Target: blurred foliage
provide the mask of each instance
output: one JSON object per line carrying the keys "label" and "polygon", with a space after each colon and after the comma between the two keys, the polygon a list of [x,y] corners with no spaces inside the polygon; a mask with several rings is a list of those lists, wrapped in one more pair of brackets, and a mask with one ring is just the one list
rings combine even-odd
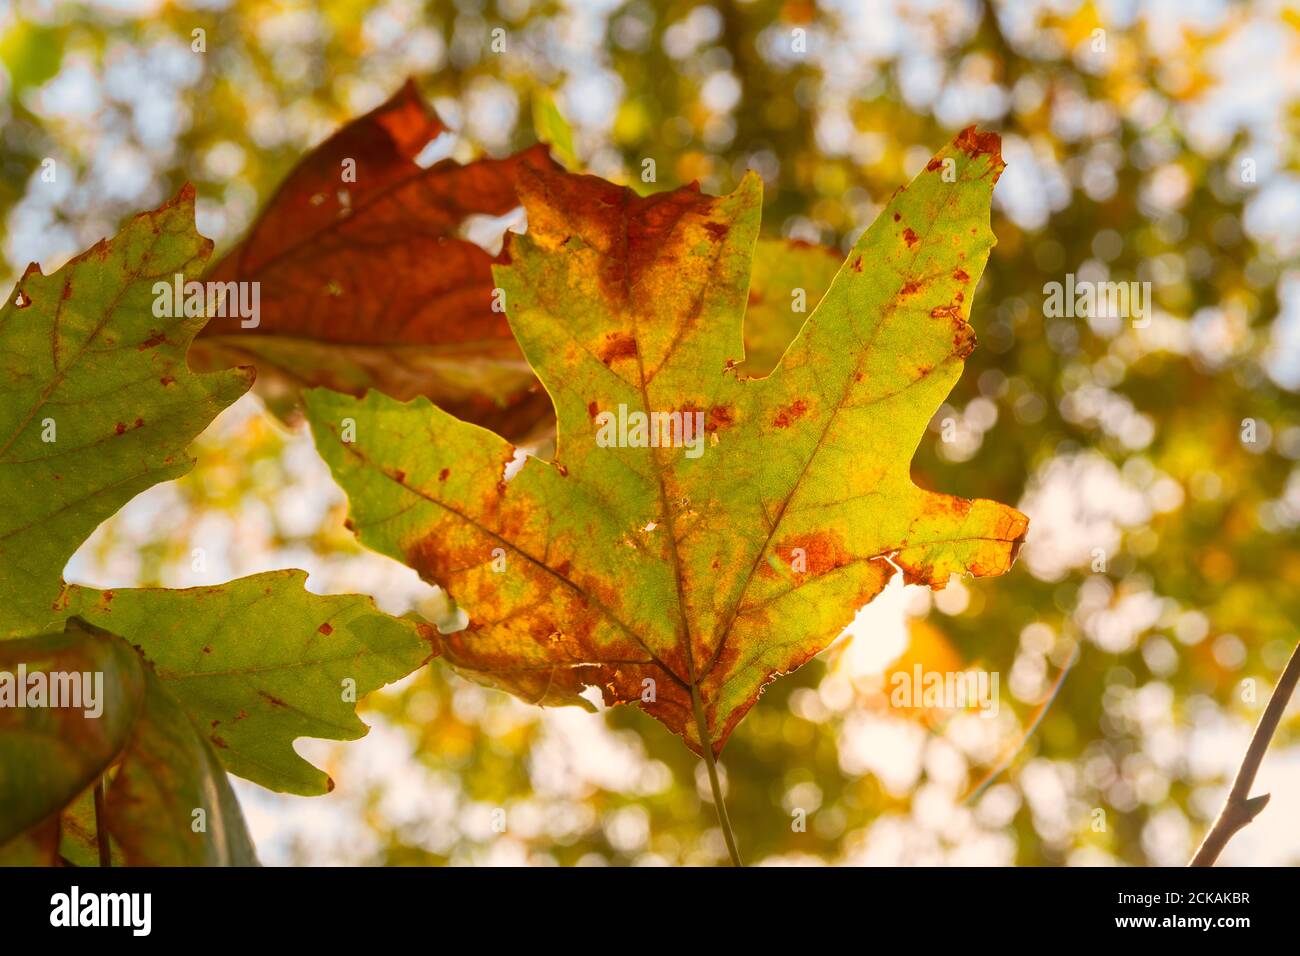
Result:
{"label": "blurred foliage", "polygon": [[[38,257],[47,268],[193,180],[201,196],[199,228],[228,247],[299,155],[347,118],[377,105],[410,73],[464,138],[500,154],[533,142],[533,113],[553,101],[572,124],[576,158],[596,173],[650,190],[698,180],[707,191],[727,191],[752,167],[765,178],[765,232],[844,248],[941,143],[972,121],[1002,132],[1008,169],[995,195],[996,246],[970,318],[982,342],[914,460],[920,485],[1016,503],[1032,517],[1029,545],[1011,576],[905,595],[913,639],[904,661],[985,668],[1003,676],[999,718],[890,711],[883,674],[854,664],[855,646],[877,637],[867,628],[770,689],[723,753],[732,818],[748,861],[1183,863],[1212,815],[1291,646],[1300,614],[1300,327],[1299,13],[1282,3],[1177,5],[1084,3],[535,0],[152,3],[106,5],[18,1],[0,23],[0,237],[11,276]],[[332,797],[360,816],[364,833],[287,829],[266,860],[385,862],[716,862],[725,856],[696,760],[661,728],[633,711],[545,715],[432,667],[372,703],[371,714],[411,757],[401,773],[388,764]],[[342,526],[340,498],[304,517],[298,489],[323,480],[302,435],[288,435],[254,410],[218,426],[198,444],[199,468],[160,497],[153,520],[115,518],[82,554],[85,565],[139,584],[183,582],[194,546],[223,514],[237,529],[215,539],[234,573],[261,563],[310,566],[330,585],[364,590],[365,565]],[[1044,317],[1043,285],[1065,277],[1152,282],[1152,322]],[[1079,659],[1034,735],[1020,743],[1056,676],[1077,651]],[[1293,786],[1233,846],[1263,852],[1249,834],[1297,806]],[[1269,847],[1269,862],[1300,862],[1300,841]],[[1010,764],[968,805],[963,797],[1005,760]],[[260,809],[278,827],[289,814],[267,797]],[[1274,747],[1295,742],[1294,707]],[[492,809],[506,809],[507,833],[492,829]],[[645,159],[655,159],[656,184],[640,182]],[[407,580],[408,601],[435,601]],[[56,182],[41,180],[44,159],[55,160]]]}

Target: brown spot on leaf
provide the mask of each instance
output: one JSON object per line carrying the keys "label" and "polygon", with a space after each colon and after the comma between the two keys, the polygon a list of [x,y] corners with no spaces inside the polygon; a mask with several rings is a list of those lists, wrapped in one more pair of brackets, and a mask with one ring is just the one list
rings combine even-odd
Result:
{"label": "brown spot on leaf", "polygon": [[259,689],[258,694],[265,700],[274,707],[287,707],[288,705],[281,699],[264,690]]}
{"label": "brown spot on leaf", "polygon": [[906,227],[903,234],[904,240],[910,249],[913,247],[920,241],[917,235],[910,227]]}
{"label": "brown spot on leaf", "polygon": [[445,482],[448,478],[450,474],[450,468],[444,468],[439,471],[438,478],[439,482]]}
{"label": "brown spot on leaf", "polygon": [[809,407],[805,399],[800,398],[780,410],[773,420],[773,425],[779,428],[788,428],[806,413]]}
{"label": "brown spot on leaf", "polygon": [[333,633],[333,627],[327,622],[323,622],[317,629],[318,633],[327,636]]}
{"label": "brown spot on leaf", "polygon": [[862,258],[859,254],[852,262],[851,267],[854,272],[862,272]]}
{"label": "brown spot on leaf", "polygon": [[996,165],[1002,165],[1002,158],[1000,154],[1000,137],[997,133],[991,132],[981,133],[977,131],[975,126],[971,125],[961,131],[955,141],[955,145],[960,148],[973,158],[982,155],[988,155],[992,156]]}
{"label": "brown spot on leaf", "polygon": [[959,321],[955,327],[953,337],[954,354],[959,358],[964,358],[970,354],[976,346],[977,342],[974,331],[971,326],[963,321]]}
{"label": "brown spot on leaf", "polygon": [[969,274],[965,272],[965,270],[958,268],[953,273],[953,278],[960,282],[967,282],[970,278]]}
{"label": "brown spot on leaf", "polygon": [[920,289],[921,285],[920,280],[910,280],[899,289],[898,296],[908,296],[914,294]]}
{"label": "brown spot on leaf", "polygon": [[163,387],[168,387],[175,382],[175,378],[170,375],[164,375],[158,380]]}
{"label": "brown spot on leaf", "polygon": [[618,359],[632,358],[637,355],[637,343],[635,337],[625,332],[613,332],[606,336],[597,354],[601,361],[608,366]]}
{"label": "brown spot on leaf", "polygon": [[587,411],[589,418],[594,419],[599,415],[599,407],[597,402],[592,401],[587,404]]}
{"label": "brown spot on leaf", "polygon": [[214,734],[209,737],[211,741],[218,749],[229,749],[227,743],[220,737]]}
{"label": "brown spot on leaf", "polygon": [[[778,557],[788,567],[794,568],[797,557],[802,559],[801,566],[806,569],[803,574],[809,576],[818,576],[850,563],[854,558],[837,531],[817,531],[794,535],[781,541],[774,549]],[[796,555],[796,548],[802,553]]]}
{"label": "brown spot on leaf", "polygon": [[167,341],[165,333],[158,331],[153,331],[149,338],[141,342],[137,350],[144,351],[157,346]]}
{"label": "brown spot on leaf", "polygon": [[127,429],[127,425],[122,422],[117,422],[115,425],[115,433],[119,435],[123,434]]}
{"label": "brown spot on leaf", "polygon": [[708,221],[704,223],[704,228],[710,235],[714,239],[719,241],[725,238],[729,232],[730,226],[724,223]]}
{"label": "brown spot on leaf", "polygon": [[943,162],[941,158],[936,156],[930,160],[926,167],[926,171],[934,171],[941,168],[943,166]]}
{"label": "brown spot on leaf", "polygon": [[715,405],[710,407],[705,424],[705,431],[711,433],[734,424],[734,408],[730,405]]}

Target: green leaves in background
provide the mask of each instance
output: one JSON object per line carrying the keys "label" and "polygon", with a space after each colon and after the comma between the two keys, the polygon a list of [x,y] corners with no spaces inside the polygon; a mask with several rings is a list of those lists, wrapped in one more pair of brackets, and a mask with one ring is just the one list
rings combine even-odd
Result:
{"label": "green leaves in background", "polygon": [[187,473],[193,465],[185,447],[222,410],[247,390],[253,378],[249,368],[199,375],[188,370],[185,354],[204,317],[159,318],[154,315],[154,282],[199,275],[212,247],[194,228],[194,190],[187,186],[175,199],[154,211],[135,216],[113,240],[102,240],[48,277],[33,262],[0,312],[0,476],[0,497],[7,505],[0,514],[0,636],[34,632],[51,624],[63,566],[94,528],[142,490]]}
{"label": "green leaves in background", "polygon": [[540,89],[534,92],[532,100],[532,114],[534,130],[538,140],[549,145],[556,159],[568,170],[575,171],[581,168],[581,163],[576,154],[571,127],[548,91]]}

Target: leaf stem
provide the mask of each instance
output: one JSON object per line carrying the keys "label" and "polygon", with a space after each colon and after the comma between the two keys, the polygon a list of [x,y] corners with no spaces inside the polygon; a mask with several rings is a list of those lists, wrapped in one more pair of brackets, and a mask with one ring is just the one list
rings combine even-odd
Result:
{"label": "leaf stem", "polygon": [[94,805],[99,866],[103,868],[111,867],[111,849],[107,823],[104,777],[101,775],[96,782],[94,790]]}
{"label": "leaf stem", "polygon": [[711,740],[700,695],[697,685],[693,683],[691,687],[692,704],[700,743],[711,786],[714,804],[732,865],[736,867],[744,867],[738,851],[735,838],[722,792]]}
{"label": "leaf stem", "polygon": [[1250,823],[1263,809],[1269,799],[1269,794],[1251,798],[1247,796],[1263,758],[1300,677],[1300,644],[1298,644],[1286,666],[1255,730],[1252,739],[1223,808],[1189,865],[1196,867],[1212,866],[1225,846],[1236,833]]}

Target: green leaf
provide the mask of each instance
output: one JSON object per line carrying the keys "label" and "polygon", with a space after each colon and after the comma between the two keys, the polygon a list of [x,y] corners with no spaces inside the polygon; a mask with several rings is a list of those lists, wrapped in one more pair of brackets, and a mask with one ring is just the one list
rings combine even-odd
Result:
{"label": "green leaf", "polygon": [[534,130],[538,140],[549,145],[556,159],[569,170],[575,170],[581,167],[574,148],[572,130],[566,119],[559,109],[549,91],[539,89],[534,92],[532,103],[532,113]]}
{"label": "green leaf", "polygon": [[99,591],[71,586],[68,596],[69,611],[120,634],[149,659],[159,679],[201,729],[226,769],[272,790],[315,796],[332,790],[332,780],[293,751],[293,740],[305,736],[342,740],[358,739],[368,731],[355,712],[355,700],[416,670],[436,654],[430,626],[378,612],[370,598],[356,595],[314,595],[305,590],[306,572],[293,570],[263,573],[216,586],[179,590],[151,589]]}
{"label": "green leaf", "polygon": [[[142,704],[144,673],[138,656],[130,648],[106,633],[73,619],[62,632],[0,642],[0,845],[58,812],[94,783],[125,747]],[[6,685],[12,694],[23,672],[30,679],[39,672],[48,685],[50,672],[68,675],[90,674],[99,687],[95,703],[102,713],[87,717],[86,707],[17,707],[17,698],[6,699]]]}
{"label": "green leaf", "polygon": [[[800,666],[828,645],[900,569],[908,581],[942,588],[952,574],[996,575],[1009,570],[1025,534],[1028,519],[1007,505],[922,491],[910,480],[911,457],[974,344],[969,305],[994,240],[988,221],[992,187],[1003,167],[996,136],[969,129],[948,145],[908,188],[899,191],[859,241],[769,377],[743,376],[742,324],[761,207],[761,180],[750,174],[730,197],[709,197],[690,187],[645,198],[595,178],[538,170],[521,179],[529,232],[512,238],[496,281],[505,290],[512,330],[555,404],[559,429],[554,462],[531,458],[507,473],[515,450],[507,441],[418,400],[403,404],[373,392],[361,400],[317,389],[305,396],[317,446],[350,498],[352,525],[365,545],[404,561],[449,592],[470,616],[467,629],[440,637],[445,659],[469,675],[535,703],[589,705],[582,693],[598,686],[607,704],[634,702],[700,750],[720,747],[769,681]],[[616,426],[631,414],[680,415],[660,448]],[[698,419],[698,441],[681,430]]]}
{"label": "green leaf", "polygon": [[9,93],[15,103],[27,89],[41,85],[58,74],[64,53],[66,30],[62,27],[52,27],[18,19],[12,23],[0,39],[0,61],[4,64],[9,81]]}
{"label": "green leaf", "polygon": [[65,563],[93,530],[139,492],[186,473],[194,463],[184,453],[189,441],[251,385],[252,370],[236,369],[200,376],[188,371],[184,354],[205,318],[157,318],[153,313],[155,282],[199,275],[212,246],[194,230],[194,190],[187,185],[171,203],[133,218],[114,239],[101,241],[48,277],[33,262],[0,312],[0,463],[0,497],[7,505],[0,514],[0,636],[40,632],[58,619],[53,611]]}

